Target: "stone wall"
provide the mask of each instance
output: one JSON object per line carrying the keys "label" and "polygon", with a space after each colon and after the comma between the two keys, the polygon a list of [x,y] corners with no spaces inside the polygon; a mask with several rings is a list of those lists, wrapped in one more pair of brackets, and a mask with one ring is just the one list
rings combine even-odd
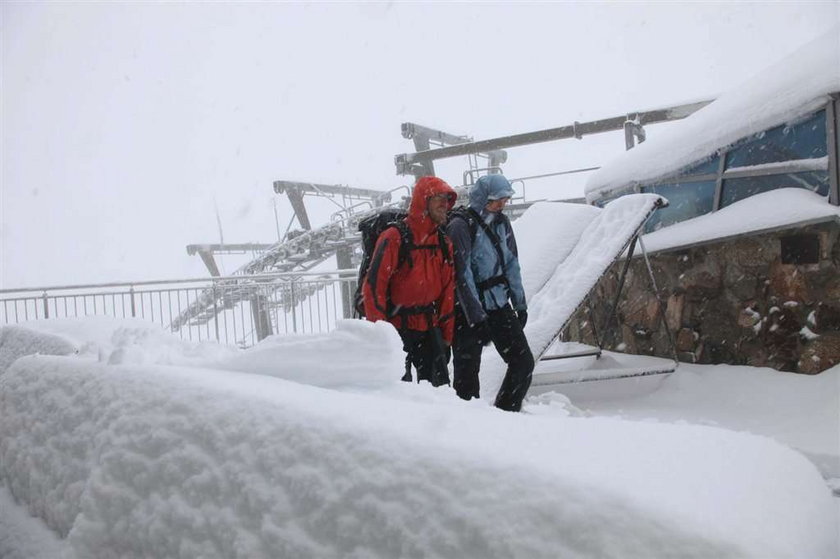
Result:
{"label": "stone wall", "polygon": [[[661,317],[663,313],[674,340],[678,359],[684,362],[708,364],[721,363],[770,367],[784,371],[815,374],[840,362],[840,224],[836,220],[791,230],[778,231],[648,254],[659,291],[658,299],[651,285],[644,259],[638,254],[632,260],[616,313],[607,324],[608,310],[613,300],[623,262],[616,263],[593,290],[591,311],[584,305],[572,320],[566,338],[595,345],[592,326],[593,318],[605,348],[635,354],[673,357],[673,352]],[[660,299],[664,304],[664,313],[660,311]]]}

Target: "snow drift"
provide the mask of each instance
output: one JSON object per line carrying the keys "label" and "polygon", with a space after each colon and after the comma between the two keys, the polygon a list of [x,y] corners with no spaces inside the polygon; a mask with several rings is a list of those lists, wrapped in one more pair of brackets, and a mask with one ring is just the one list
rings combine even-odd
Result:
{"label": "snow drift", "polygon": [[[797,453],[769,439],[703,426],[637,423],[613,419],[503,413],[480,402],[461,402],[451,391],[389,380],[378,384],[364,377],[356,387],[345,381],[341,391],[276,378],[289,366],[301,382],[309,370],[318,384],[328,379],[333,362],[277,362],[272,376],[250,372],[268,367],[267,348],[243,352],[233,361],[241,370],[213,370],[194,364],[215,351],[184,344],[181,355],[196,353],[189,366],[149,364],[162,353],[147,345],[149,357],[125,364],[98,354],[22,357],[0,376],[0,478],[17,500],[48,525],[77,557],[606,557],[641,556],[730,557],[832,557],[837,548],[831,498],[815,467]],[[341,336],[300,336],[296,350],[312,355],[331,344],[329,355],[359,356],[358,347],[392,353],[396,339],[375,329],[386,326],[359,322]]]}

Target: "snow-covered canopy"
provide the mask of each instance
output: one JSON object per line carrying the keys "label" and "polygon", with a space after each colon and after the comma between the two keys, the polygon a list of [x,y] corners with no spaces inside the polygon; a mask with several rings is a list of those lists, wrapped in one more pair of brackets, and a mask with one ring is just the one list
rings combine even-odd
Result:
{"label": "snow-covered canopy", "polygon": [[650,136],[647,141],[613,159],[590,177],[585,188],[586,198],[590,202],[631,183],[658,179],[688,166],[741,139],[779,124],[793,121],[817,109],[826,103],[829,94],[840,91],[840,27],[835,27],[829,32],[810,42],[775,64],[767,68],[676,125]]}

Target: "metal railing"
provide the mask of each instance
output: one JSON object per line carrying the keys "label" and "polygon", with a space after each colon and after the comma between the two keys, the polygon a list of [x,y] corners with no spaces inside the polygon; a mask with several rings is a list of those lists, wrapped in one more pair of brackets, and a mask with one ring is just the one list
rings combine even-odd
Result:
{"label": "metal railing", "polygon": [[[0,290],[0,325],[11,325],[33,320],[73,318],[92,316],[141,319],[153,322],[178,335],[182,340],[215,342],[247,348],[270,334],[311,333],[327,332],[334,328],[337,320],[347,317],[355,290],[356,269],[326,272],[262,274],[251,276],[233,276],[163,281],[79,285]],[[213,295],[213,310],[184,323],[178,321],[179,316],[209,292]]]}

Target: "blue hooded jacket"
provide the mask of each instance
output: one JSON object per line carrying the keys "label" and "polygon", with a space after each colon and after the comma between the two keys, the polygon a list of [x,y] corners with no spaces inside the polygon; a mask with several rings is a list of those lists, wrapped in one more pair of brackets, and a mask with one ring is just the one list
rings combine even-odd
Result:
{"label": "blue hooded jacket", "polygon": [[[510,301],[515,310],[526,310],[527,306],[522,282],[516,242],[510,222],[502,213],[490,213],[484,208],[489,201],[513,196],[514,192],[508,180],[501,174],[481,176],[469,192],[469,205],[499,238],[504,263],[499,261],[499,256],[491,240],[480,225],[476,225],[476,233],[473,241],[469,226],[465,219],[455,218],[450,220],[447,231],[453,242],[456,270],[456,293],[461,307],[471,325],[478,324],[486,319],[486,312],[502,308]],[[499,283],[480,290],[476,285],[503,275],[507,283]]]}

